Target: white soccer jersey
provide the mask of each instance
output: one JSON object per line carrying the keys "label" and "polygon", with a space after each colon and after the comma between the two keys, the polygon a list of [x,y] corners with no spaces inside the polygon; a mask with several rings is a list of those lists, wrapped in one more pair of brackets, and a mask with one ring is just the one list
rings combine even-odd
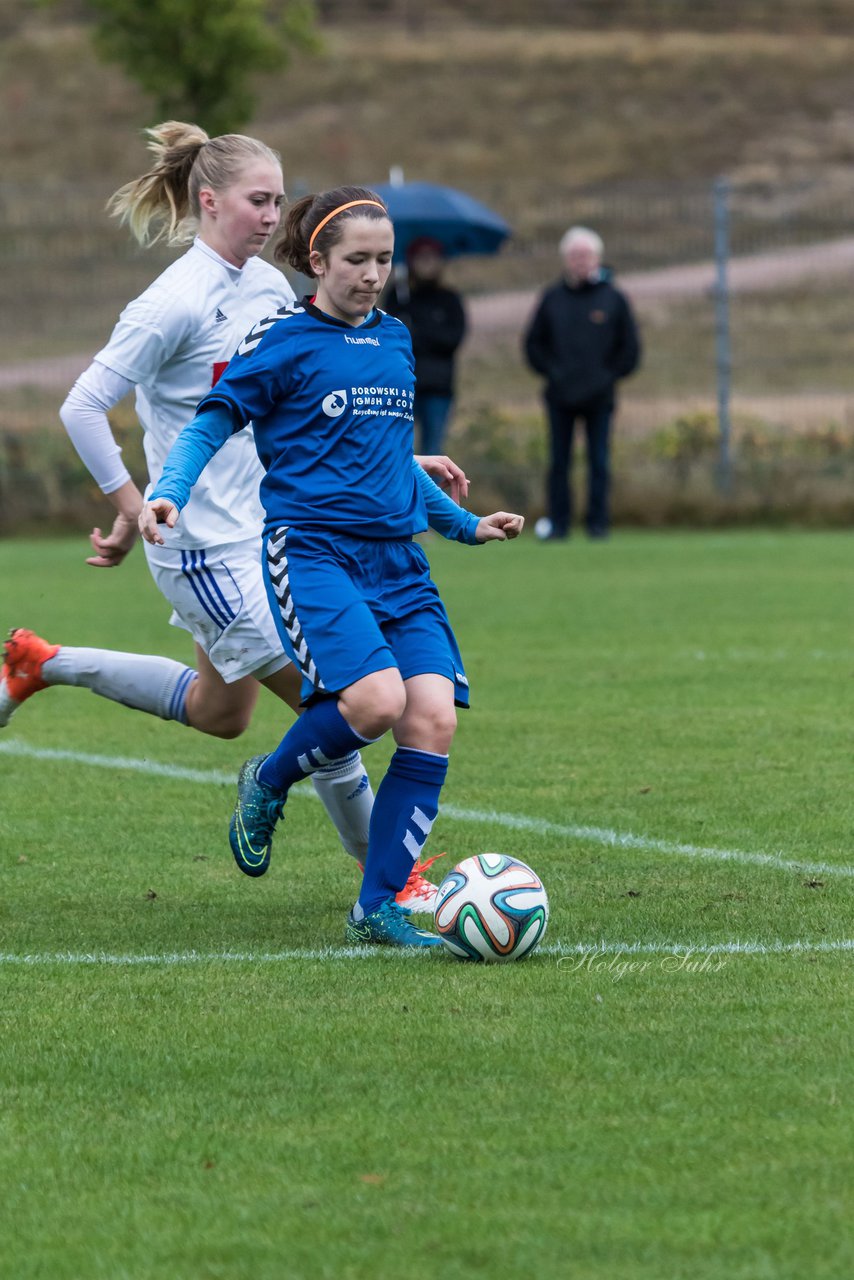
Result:
{"label": "white soccer jersey", "polygon": [[[159,479],[166,456],[179,433],[194,417],[197,404],[214,383],[252,325],[296,298],[283,273],[258,258],[250,258],[242,269],[231,266],[198,238],[190,249],[124,309],[108,343],[94,359],[136,385],[136,411],[144,431],[144,445],[150,480],[146,497]],[[264,517],[257,490],[264,471],[256,454],[251,426],[232,437],[203,472],[175,529],[161,528],[166,546],[195,549],[259,537]]]}

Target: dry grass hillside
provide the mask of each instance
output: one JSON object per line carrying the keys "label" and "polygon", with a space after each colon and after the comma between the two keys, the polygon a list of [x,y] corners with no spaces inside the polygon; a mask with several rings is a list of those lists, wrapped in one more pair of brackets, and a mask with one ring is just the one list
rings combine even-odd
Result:
{"label": "dry grass hillside", "polygon": [[[779,31],[579,30],[564,24],[537,28],[455,25],[450,20],[415,32],[397,17],[382,24],[325,24],[323,53],[297,59],[283,76],[260,81],[257,115],[249,126],[281,149],[292,184],[313,188],[344,180],[381,180],[392,164],[402,164],[408,175],[465,186],[500,207],[523,237],[550,230],[569,192],[594,185],[647,181],[706,179],[725,171],[736,178],[790,176],[816,172],[845,182],[854,150],[854,111],[850,96],[850,71],[854,57],[854,22],[846,35]],[[120,71],[97,62],[82,24],[64,24],[32,6],[0,46],[0,101],[9,126],[0,132],[0,161],[6,185],[87,181],[108,190],[139,168],[143,153],[137,131],[152,120],[152,107]],[[360,6],[331,6],[350,15]]]}
{"label": "dry grass hillside", "polygon": [[[412,0],[319,0],[324,48],[318,56],[297,58],[284,75],[259,80],[257,114],[246,127],[280,149],[291,194],[347,181],[380,182],[396,164],[410,177],[440,181],[469,190],[500,211],[515,229],[511,250],[494,259],[454,263],[453,276],[468,292],[539,287],[556,269],[554,245],[570,219],[590,221],[603,230],[620,274],[711,256],[710,182],[724,173],[751,204],[751,221],[732,225],[736,253],[847,234],[854,219],[854,111],[850,91],[854,49],[854,0],[716,2],[709,0],[625,0],[605,6],[593,0],[532,0],[523,7],[517,0],[424,5]],[[102,213],[106,196],[146,163],[141,129],[155,120],[151,104],[118,69],[97,62],[75,0],[50,8],[0,0],[0,104],[7,128],[0,130],[0,338],[9,361],[96,351],[123,301],[148,280],[161,259],[156,252],[135,255]],[[751,397],[736,430],[798,425],[850,424],[852,333],[848,278],[841,274],[831,289],[740,299],[733,317],[736,393]],[[667,427],[656,464],[715,450],[704,433],[714,406],[714,316],[711,304],[688,300],[640,304],[648,355],[626,396],[625,429]],[[454,447],[500,474],[526,477],[520,500],[530,510],[539,487],[542,445],[536,383],[520,362],[517,335],[507,333],[483,347],[471,344],[463,360]],[[55,388],[20,387],[2,402],[6,426],[56,423]]]}
{"label": "dry grass hillside", "polygon": [[[530,6],[540,26],[475,25],[476,2],[454,7],[471,20],[453,20],[442,5],[424,26],[411,21],[425,6],[392,1],[328,2],[320,55],[298,57],[284,75],[259,79],[256,117],[246,126],[281,150],[291,194],[347,181],[380,182],[398,164],[408,177],[440,181],[468,190],[501,212],[514,229],[515,258],[462,264],[459,282],[469,290],[524,286],[553,268],[552,248],[570,218],[597,219],[622,271],[707,256],[707,209],[686,210],[685,200],[695,192],[703,203],[713,177],[726,173],[739,188],[818,185],[834,207],[818,221],[812,239],[845,231],[854,197],[854,111],[850,97],[850,69],[854,62],[854,20],[847,35],[814,27],[807,36],[797,29],[794,6],[784,2],[774,33],[739,26],[734,31],[671,29],[647,20],[680,11],[678,0],[607,6],[636,26],[580,29],[577,23],[593,10],[586,0],[562,8],[576,23],[542,24],[562,6],[541,0]],[[14,268],[4,287],[17,297],[14,264],[40,256],[45,235],[71,259],[80,238],[108,237],[102,212],[105,197],[146,162],[140,129],[154,120],[151,104],[117,68],[97,62],[86,28],[30,4],[0,44],[0,104],[12,127],[0,131],[5,259]],[[702,0],[681,9],[699,20],[720,19],[721,6]],[[841,14],[854,0],[826,0],[826,14]],[[765,221],[770,225],[791,212],[770,202]],[[604,211],[588,202],[604,192],[609,199]],[[363,13],[384,15],[384,21],[352,21]],[[757,0],[743,10],[755,20],[761,7]],[[689,235],[692,218],[701,224],[700,240]],[[533,262],[523,256],[537,245],[541,255]]]}

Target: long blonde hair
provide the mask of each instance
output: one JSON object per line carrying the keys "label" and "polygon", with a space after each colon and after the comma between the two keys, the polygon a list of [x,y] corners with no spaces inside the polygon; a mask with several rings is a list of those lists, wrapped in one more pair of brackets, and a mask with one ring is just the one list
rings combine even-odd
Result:
{"label": "long blonde hair", "polygon": [[201,212],[198,194],[204,186],[220,193],[234,183],[247,160],[262,158],[280,166],[280,155],[259,140],[242,134],[227,134],[211,139],[201,127],[177,121],[168,121],[146,130],[148,150],[155,156],[155,163],[146,173],[124,185],[111,196],[106,206],[109,213],[128,226],[135,239],[145,247],[165,240],[170,246],[185,243],[193,238]]}

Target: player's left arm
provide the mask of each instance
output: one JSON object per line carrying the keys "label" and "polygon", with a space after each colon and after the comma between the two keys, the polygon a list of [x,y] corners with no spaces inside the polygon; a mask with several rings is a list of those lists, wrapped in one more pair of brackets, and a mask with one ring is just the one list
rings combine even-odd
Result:
{"label": "player's left arm", "polygon": [[524,516],[499,511],[483,518],[466,511],[450,499],[425,472],[417,459],[413,459],[413,468],[427,508],[428,522],[432,529],[448,539],[476,545],[495,540],[507,540],[519,536],[524,525]]}
{"label": "player's left arm", "polygon": [[462,468],[446,455],[415,455],[415,460],[440,488],[448,494],[453,502],[458,503],[468,496],[469,486],[469,481]]}
{"label": "player's left arm", "polygon": [[426,506],[429,527],[446,538],[474,545],[476,541],[476,531],[478,523],[478,517],[466,511],[441,490],[435,482],[426,472],[417,458],[413,457],[412,465],[414,474]]}
{"label": "player's left arm", "polygon": [[494,540],[502,541],[515,539],[522,533],[524,526],[524,516],[517,514],[500,511],[479,519],[476,532],[476,539],[478,543],[482,543]]}
{"label": "player's left arm", "polygon": [[121,459],[121,449],[116,441],[107,415],[109,411],[125,397],[135,384],[96,359],[76,381],[60,409],[60,418],[80,458],[116,512],[110,531],[95,527],[88,537],[94,553],[85,561],[90,566],[108,568],[121,564],[139,537],[137,522],[143,499],[140,491]]}

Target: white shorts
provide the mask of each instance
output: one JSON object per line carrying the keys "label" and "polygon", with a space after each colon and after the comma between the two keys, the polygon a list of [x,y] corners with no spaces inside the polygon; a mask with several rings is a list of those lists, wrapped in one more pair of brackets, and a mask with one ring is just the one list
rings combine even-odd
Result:
{"label": "white shorts", "polygon": [[143,543],[149,567],[158,588],[173,607],[170,623],[189,632],[227,684],[250,674],[261,680],[286,666],[290,660],[283,650],[267,597],[261,566],[262,543],[260,539],[195,550],[184,550]]}

